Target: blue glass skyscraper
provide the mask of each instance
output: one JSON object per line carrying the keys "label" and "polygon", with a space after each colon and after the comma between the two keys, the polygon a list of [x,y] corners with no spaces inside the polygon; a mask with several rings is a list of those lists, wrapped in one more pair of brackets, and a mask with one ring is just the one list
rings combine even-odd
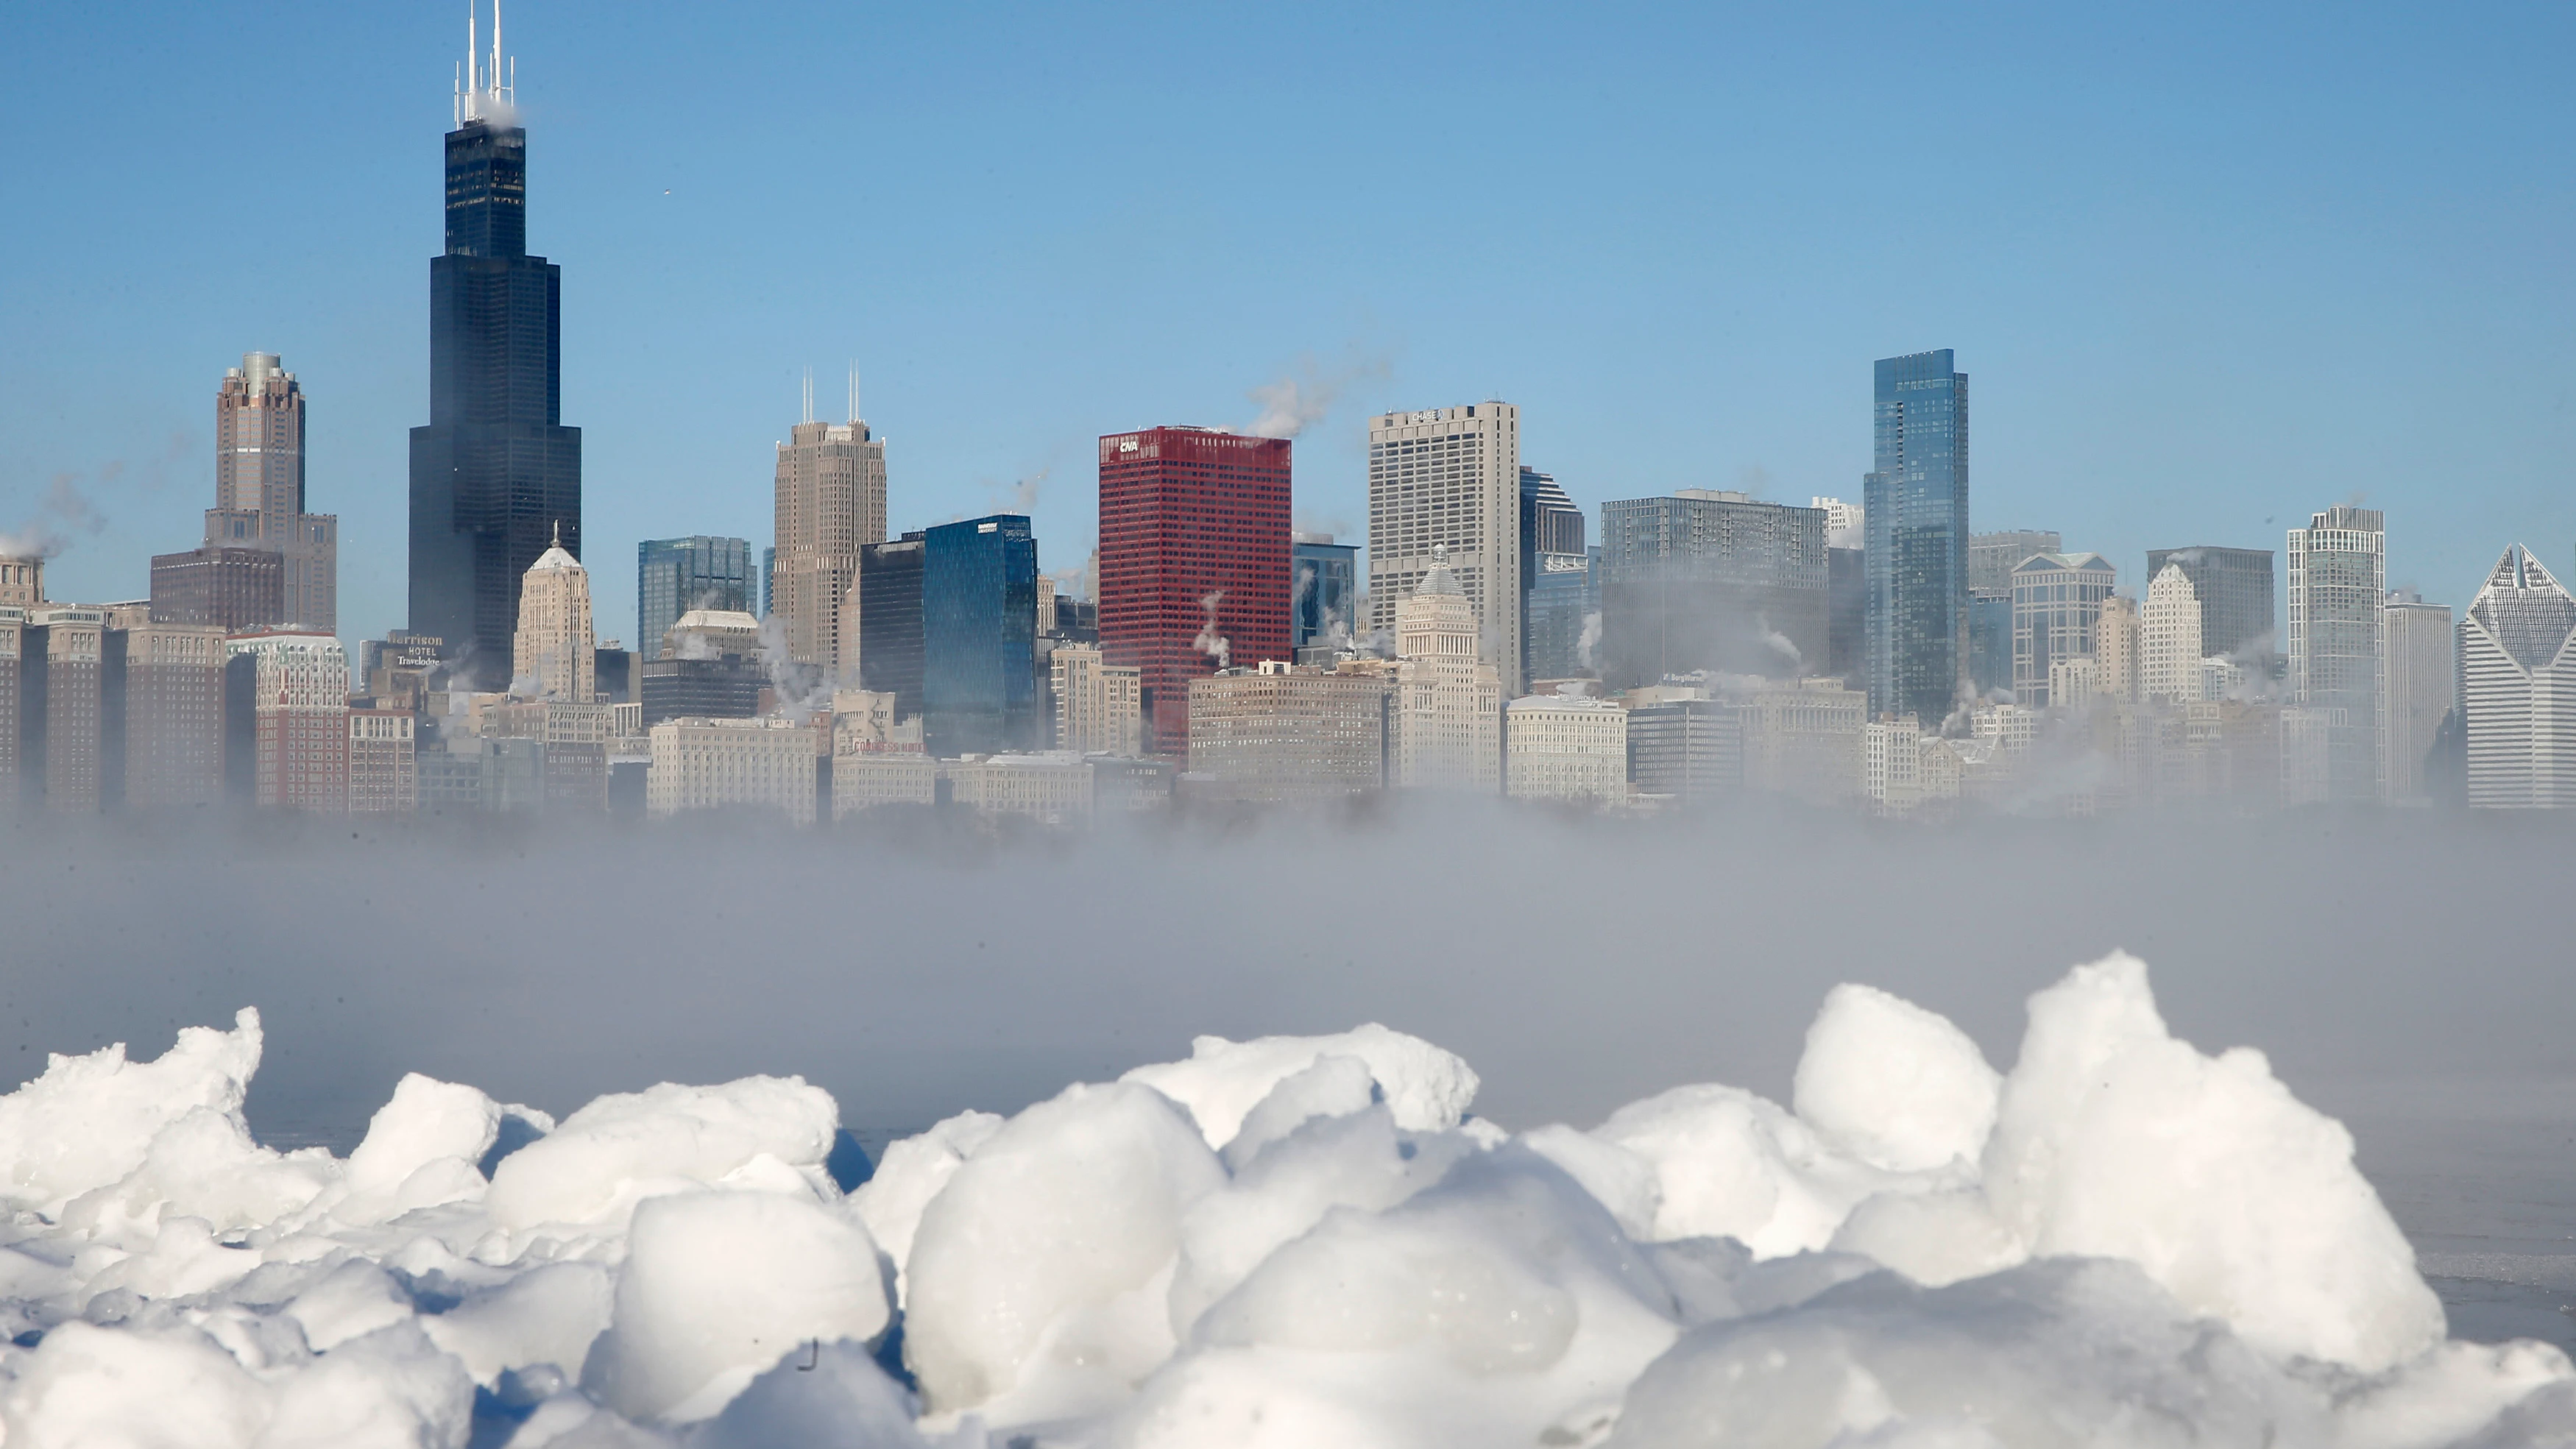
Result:
{"label": "blue glass skyscraper", "polygon": [[740,538],[692,536],[683,538],[642,541],[639,546],[637,654],[644,659],[659,658],[664,636],[682,614],[698,609],[756,613],[758,601],[749,541]]}
{"label": "blue glass skyscraper", "polygon": [[1290,619],[1292,648],[1341,645],[1347,647],[1355,633],[1358,546],[1333,543],[1330,535],[1295,534],[1291,549],[1291,600]]}
{"label": "blue glass skyscraper", "polygon": [[1874,395],[1874,470],[1864,477],[1867,697],[1872,714],[1912,714],[1929,730],[1949,716],[1967,687],[1970,637],[1968,611],[1969,465],[1967,376],[1954,370],[1953,351],[1945,349],[1876,361]]}
{"label": "blue glass skyscraper", "polygon": [[922,561],[923,708],[927,749],[939,757],[1025,749],[1034,746],[1040,709],[1035,670],[1036,617],[1036,548],[1026,515],[999,515],[926,529]]}

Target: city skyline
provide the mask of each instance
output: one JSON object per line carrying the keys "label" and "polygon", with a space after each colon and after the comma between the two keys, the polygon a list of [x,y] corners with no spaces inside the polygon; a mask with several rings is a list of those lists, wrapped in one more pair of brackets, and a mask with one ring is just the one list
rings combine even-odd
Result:
{"label": "city skyline", "polygon": [[[2531,251],[2565,202],[2520,194],[2505,155],[2457,165],[2467,141],[2515,131],[2513,87],[2468,86],[2511,21],[2426,36],[2368,15],[2330,43],[2358,66],[2460,94],[2399,144],[2356,92],[2222,100],[2212,124],[2269,139],[2191,182],[2215,136],[2154,136],[2079,107],[2070,136],[2152,164],[2126,184],[2260,238],[2250,254],[2153,252],[2151,234],[2088,254],[2086,225],[2061,223],[2016,244],[2013,276],[1984,261],[1914,298],[1851,307],[1892,254],[1851,243],[1799,258],[1706,219],[1724,183],[1772,200],[1782,237],[1825,235],[1837,222],[1809,187],[1854,164],[1819,137],[1741,145],[1737,108],[1758,95],[1812,121],[1850,81],[1825,78],[1832,26],[1788,24],[1742,37],[1782,72],[1687,118],[1650,94],[1545,133],[1518,123],[1516,160],[1554,176],[1609,154],[1616,121],[1652,117],[1647,152],[1694,165],[1658,197],[1616,205],[1622,228],[1665,237],[1641,257],[1591,227],[1544,217],[1490,257],[1449,246],[1410,203],[1356,252],[1337,232],[1394,191],[1351,141],[1372,124],[1392,140],[1437,135],[1436,90],[1330,122],[1274,159],[1327,217],[1256,237],[1184,192],[1152,203],[1207,244],[1155,268],[1176,304],[1229,294],[1223,326],[1162,358],[1102,306],[1133,295],[1143,275],[1090,245],[1090,203],[986,147],[999,120],[888,151],[886,122],[944,114],[936,84],[962,63],[941,20],[893,17],[872,42],[924,65],[866,103],[748,95],[650,163],[611,148],[639,90],[685,60],[739,78],[771,35],[757,21],[708,48],[670,12],[638,8],[615,27],[567,5],[513,11],[521,102],[538,134],[530,249],[567,264],[563,415],[586,425],[590,472],[617,480],[587,523],[600,548],[697,533],[757,537],[768,504],[767,463],[802,368],[858,355],[890,450],[892,532],[1013,506],[1024,491],[1049,571],[1079,565],[1090,544],[1082,450],[1103,431],[1173,422],[1306,424],[1297,521],[1361,537],[1366,414],[1499,395],[1525,410],[1524,461],[1555,474],[1582,507],[1689,487],[1741,488],[1782,503],[1860,493],[1852,359],[1944,345],[1981,377],[1974,529],[2049,528],[2112,559],[2134,592],[2143,550],[2185,540],[2263,548],[2321,503],[2356,494],[2391,516],[2390,582],[2461,607],[2507,537],[2564,563],[2576,507],[2549,479],[2546,424],[2565,369],[2532,342],[2569,303]],[[206,490],[202,378],[246,349],[285,353],[314,397],[313,497],[344,515],[343,638],[375,637],[400,624],[401,440],[427,390],[417,268],[454,43],[451,14],[331,18],[248,45],[184,13],[106,73],[72,15],[40,17],[35,43],[69,58],[36,87],[90,86],[89,104],[36,107],[38,130],[131,195],[94,197],[110,243],[55,265],[64,286],[13,291],[6,316],[27,341],[0,422],[18,445],[0,473],[0,532],[44,526],[70,541],[52,567],[57,597],[139,598],[145,558],[198,532],[181,497]],[[265,287],[210,286],[134,207],[187,205],[197,178],[156,170],[158,137],[198,123],[214,92],[177,72],[188,65],[255,74],[312,120],[313,164],[258,179],[252,199],[286,246]],[[759,140],[810,132],[869,137],[882,242],[847,253],[869,280],[799,311],[766,278],[817,273],[809,241],[715,234],[707,146],[750,156],[747,184],[818,143]],[[1939,74],[2012,81],[1970,109],[1975,143],[1948,174],[1982,195],[2016,183],[2110,207],[2122,198],[1997,135],[2000,123],[2062,101],[2030,62],[2091,38],[2068,20],[1981,55],[1982,26],[1928,43]],[[1171,21],[1262,46],[1251,91],[1190,147],[1218,145],[1382,65],[1321,15],[1280,22]],[[2460,236],[2382,223],[2365,236],[2244,191],[2272,171],[2326,179],[2364,164],[2470,202],[2483,281],[2453,260]],[[1596,78],[1622,29],[1510,17],[1467,42],[1493,64]],[[990,295],[967,303],[946,226],[987,226],[1010,194],[1067,256],[1052,272],[1019,242],[987,244]],[[2170,48],[2097,63],[2091,79],[2131,98],[2227,73],[2227,59],[2186,60],[2187,16]],[[2350,423],[2332,400],[2393,351],[2409,354],[2409,405]],[[1112,106],[1082,179],[1159,152]],[[954,222],[917,219],[942,194],[932,168],[1001,177]],[[1672,253],[1715,243],[1744,287],[1679,282]],[[1070,85],[1016,45],[990,62],[1040,102]],[[2444,322],[2350,304],[2362,285],[2443,299]],[[1719,399],[1714,419],[1639,425],[1686,393]],[[1430,303],[1416,284],[1435,265],[1487,284]],[[1100,48],[1132,28],[1070,35],[1041,18],[1029,40]],[[622,567],[602,568],[600,610],[633,618]],[[1547,296],[1539,261],[1574,279],[1589,311]],[[1714,323],[1727,361],[1673,352]],[[127,102],[115,124],[73,134],[98,99]],[[2148,448],[2123,432],[2135,407],[2158,412]],[[1278,279],[1245,299],[1237,274]],[[2279,294],[2237,320],[2252,289]]]}

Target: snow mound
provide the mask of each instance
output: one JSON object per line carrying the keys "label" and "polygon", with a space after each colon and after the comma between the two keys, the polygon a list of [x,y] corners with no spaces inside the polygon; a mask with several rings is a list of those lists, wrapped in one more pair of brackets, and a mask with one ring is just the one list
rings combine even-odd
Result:
{"label": "snow mound", "polygon": [[764,1077],[601,1097],[557,1124],[463,1085],[405,1076],[348,1159],[262,1147],[240,1114],[261,1041],[253,1011],[227,1032],[191,1028],[159,1061],[60,1056],[0,1104],[0,1446],[136,1445],[738,1449],[772,1445],[1165,1449],[1169,1446],[1807,1446],[2272,1445],[2292,1449],[2484,1449],[2576,1442],[2576,1368],[2550,1346],[2457,1344],[2339,1125],[2298,1102],[2251,1049],[2205,1054],[2166,1029],[2140,962],[2113,955],[2033,995],[2018,1060],[1999,1076],[1951,1022],[1867,986],[1832,991],[1809,1031],[1789,1106],[1715,1082],[1674,1087],[1585,1130],[1554,1124],[1516,1135],[1465,1114],[1478,1082],[1455,1056],[1375,1025],[1324,1038],[1199,1039],[1191,1058],[1068,1089],[1009,1118],[966,1112],[888,1147],[873,1178],[845,1199],[827,1169],[839,1106],[802,1080]]}
{"label": "snow mound", "polygon": [[1215,1036],[1197,1037],[1189,1060],[1136,1068],[1121,1079],[1153,1088],[1186,1108],[1212,1148],[1223,1148],[1240,1132],[1248,1115],[1286,1079],[1308,1070],[1324,1057],[1349,1057],[1364,1064],[1391,1109],[1397,1126],[1410,1131],[1440,1131],[1458,1126],[1480,1083],[1463,1059],[1419,1039],[1371,1022],[1345,1034],[1315,1037],[1265,1037],[1239,1043]]}

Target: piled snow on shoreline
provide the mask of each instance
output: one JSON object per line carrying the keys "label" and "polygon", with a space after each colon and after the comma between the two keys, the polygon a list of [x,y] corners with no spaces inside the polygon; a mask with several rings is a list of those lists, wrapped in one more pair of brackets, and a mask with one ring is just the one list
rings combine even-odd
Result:
{"label": "piled snow on shoreline", "polygon": [[2114,955],[2035,995],[2017,1063],[1998,1074],[1951,1022],[1869,987],[1837,987],[1812,1026],[1789,1107],[1722,1085],[1685,1085],[1622,1109],[1599,1126],[1507,1133],[1469,1115],[1476,1075],[1439,1047],[1372,1025],[1335,1037],[1197,1041],[1191,1059],[1068,1090],[1007,1120],[970,1112],[890,1147],[873,1177],[847,1194],[831,1172],[838,1106],[801,1080],[765,1078],[603,1097],[560,1122],[459,1085],[406,1077],[349,1158],[258,1146],[240,1112],[262,1045],[255,1011],[226,1032],[193,1027],[157,1062],[62,1057],[0,1104],[0,1449],[85,1445],[682,1446],[1622,1446],[2317,1445],[2362,1449],[2576,1443],[2576,1372],[2554,1347],[2455,1344],[2403,1238],[2355,1167],[2345,1130],[2295,1100],[2251,1049],[2208,1056],[2170,1036],[2136,960]]}

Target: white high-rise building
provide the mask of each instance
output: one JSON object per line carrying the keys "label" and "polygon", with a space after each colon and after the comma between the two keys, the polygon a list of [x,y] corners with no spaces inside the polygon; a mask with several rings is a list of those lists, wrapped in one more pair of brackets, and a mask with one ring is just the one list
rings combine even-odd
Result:
{"label": "white high-rise building", "polygon": [[2465,715],[2468,803],[2474,808],[2576,808],[2576,600],[2520,545],[2507,549],[2460,623],[2460,697]]}
{"label": "white high-rise building", "polygon": [[1605,804],[1621,801],[1627,793],[1627,711],[1612,702],[1584,697],[1553,695],[1514,699],[1506,711],[1507,789],[1511,797],[1592,801]]}
{"label": "white high-rise building", "polygon": [[595,699],[595,639],[589,579],[585,567],[560,545],[559,528],[556,541],[525,573],[513,648],[513,693],[540,699],[589,705]]}
{"label": "white high-rise building", "polygon": [[1134,757],[1141,753],[1141,670],[1135,666],[1107,666],[1098,646],[1059,643],[1050,656],[1051,682],[1055,708],[1055,746],[1060,750]]}
{"label": "white high-rise building", "polygon": [[1397,603],[1415,593],[1436,562],[1434,551],[1441,548],[1478,620],[1482,658],[1493,665],[1505,688],[1516,691],[1525,685],[1519,504],[1520,456],[1516,405],[1488,401],[1471,405],[1372,417],[1369,432],[1369,501],[1368,594],[1371,629],[1394,629]]}
{"label": "white high-rise building", "polygon": [[1433,564],[1414,593],[1397,604],[1396,720],[1393,785],[1493,793],[1500,787],[1502,703],[1498,670],[1480,659],[1480,626],[1474,610],[1445,559],[1445,551],[1435,548]]}
{"label": "white high-rise building", "polygon": [[687,717],[659,723],[650,730],[652,761],[647,777],[647,812],[661,817],[689,810],[737,807],[779,810],[801,825],[816,820],[817,741],[814,729],[780,718],[746,719]]}
{"label": "white high-rise building", "polygon": [[2169,563],[2151,580],[2140,621],[2140,693],[2147,699],[2179,704],[2202,700],[2202,606],[2192,581],[2180,564]]}
{"label": "white high-rise building", "polygon": [[2442,725],[2455,708],[2458,694],[2458,634],[2450,606],[2423,602],[2410,595],[2392,595],[2386,605],[2388,648],[2386,665],[2389,799],[2399,802],[2421,802],[2428,798],[2427,765]]}
{"label": "white high-rise building", "polygon": [[2387,791],[2385,704],[2385,523],[2381,511],[2340,505],[2314,515],[2310,528],[2288,530],[2289,685],[2293,705],[2308,712],[2322,760],[2303,764],[2312,772],[2321,767],[2323,800],[2337,802],[2384,799]]}

